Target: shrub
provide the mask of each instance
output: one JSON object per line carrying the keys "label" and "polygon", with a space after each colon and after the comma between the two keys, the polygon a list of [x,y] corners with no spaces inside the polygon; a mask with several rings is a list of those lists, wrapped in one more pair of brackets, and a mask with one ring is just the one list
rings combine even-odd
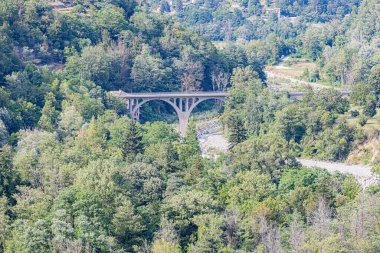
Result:
{"label": "shrub", "polygon": [[368,121],[368,117],[364,116],[365,115],[361,115],[359,118],[359,121],[358,122],[360,126],[364,126],[367,122]]}
{"label": "shrub", "polygon": [[359,112],[356,110],[352,110],[354,111],[350,111],[352,117],[357,118],[355,117],[359,116]]}
{"label": "shrub", "polygon": [[365,116],[372,117],[376,115],[376,102],[373,100],[371,100],[367,102],[363,110],[363,113]]}

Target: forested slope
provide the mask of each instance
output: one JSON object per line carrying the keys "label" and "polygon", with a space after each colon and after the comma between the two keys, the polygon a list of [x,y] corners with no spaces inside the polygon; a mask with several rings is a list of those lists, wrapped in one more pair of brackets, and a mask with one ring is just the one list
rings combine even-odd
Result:
{"label": "forested slope", "polygon": [[262,39],[272,33],[286,37],[292,37],[294,33],[302,29],[307,23],[314,22],[326,22],[336,19],[342,19],[360,4],[361,0],[337,1],[326,1],[322,0],[318,1],[290,1],[280,0],[270,1],[248,0],[239,1],[223,0],[198,0],[194,1],[186,0],[150,0],[145,2],[152,10],[170,14],[178,17],[179,21],[186,26],[206,35],[213,40],[245,40]]}
{"label": "forested slope", "polygon": [[[321,16],[322,27],[300,24],[300,31],[286,33],[266,32],[271,26],[271,17],[262,17],[251,23],[264,31],[259,40],[241,44],[228,43],[216,46],[208,38],[185,27],[197,25],[182,21],[170,13],[163,14],[140,2],[124,0],[83,0],[55,2],[40,0],[0,1],[0,251],[9,253],[84,252],[379,252],[379,185],[363,190],[352,176],[301,167],[294,158],[300,156],[331,160],[344,160],[353,149],[375,132],[379,99],[380,76],[377,59],[376,37],[379,32],[365,23],[379,18],[374,14],[376,1],[366,1],[352,14],[344,18],[360,2],[314,2],[298,8],[296,2],[275,4],[285,6],[282,15],[312,19]],[[221,117],[231,144],[230,150],[216,161],[201,158],[194,122],[190,122],[186,137],[181,138],[171,125],[163,122],[135,123],[127,117],[125,103],[108,95],[107,91],[117,89],[129,91],[220,90],[228,88],[228,99]],[[320,72],[337,57],[325,58],[328,50],[348,52],[353,47],[357,49],[350,59],[363,62],[367,75],[359,75],[364,82],[355,81],[354,95],[349,99],[332,89],[314,93],[310,89],[302,100],[292,102],[285,93],[276,94],[268,90],[263,69],[265,64],[277,62],[283,54],[297,54],[322,63]],[[168,115],[163,105],[157,104],[147,109],[147,120],[155,119],[153,115]],[[333,34],[322,41],[326,27],[335,27],[334,19],[343,20],[342,30],[326,29]],[[342,78],[347,76],[333,68],[327,72]],[[225,16],[217,4],[211,15]],[[194,11],[209,3],[199,1],[192,7]],[[247,1],[241,4],[253,7],[257,2]],[[281,22],[275,22],[273,28],[283,26]],[[355,46],[358,41],[363,48]]]}

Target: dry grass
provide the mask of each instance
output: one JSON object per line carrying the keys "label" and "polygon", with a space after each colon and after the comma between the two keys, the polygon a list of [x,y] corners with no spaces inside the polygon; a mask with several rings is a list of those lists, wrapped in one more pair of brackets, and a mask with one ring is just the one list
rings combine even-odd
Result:
{"label": "dry grass", "polygon": [[[370,118],[367,122],[363,127],[363,129],[367,134],[371,134],[375,132],[380,131],[380,109],[377,109],[377,113],[374,117]],[[340,120],[346,120],[349,125],[352,126],[358,126],[359,118],[360,117],[353,118],[350,113],[351,112],[348,112],[341,116]],[[350,110],[354,110],[358,108],[353,108]]]}
{"label": "dry grass", "polygon": [[67,14],[72,12],[73,8],[74,7],[68,7],[64,8],[58,8],[53,10],[57,12],[60,13]]}
{"label": "dry grass", "polygon": [[53,11],[60,13],[65,13],[63,14],[71,13],[73,9],[73,7],[67,6],[67,5],[63,3],[58,1],[53,1],[55,2],[51,2],[47,3],[53,8]]}
{"label": "dry grass", "polygon": [[347,163],[355,164],[359,163],[370,164],[378,164],[380,161],[380,136],[373,136],[375,137],[370,137],[369,139],[362,143],[357,146],[349,155],[346,160]]}
{"label": "dry grass", "polygon": [[[355,164],[359,163],[370,164],[375,164],[380,162],[380,135],[379,137],[380,129],[380,109],[377,109],[377,114],[372,118],[370,118],[367,122],[362,128],[369,138],[364,142],[358,145],[349,155],[346,160],[346,162]],[[360,117],[353,118],[349,112],[340,117],[339,120],[346,120],[347,123],[352,126],[360,127],[358,122]],[[351,110],[358,110],[360,108],[351,108]]]}
{"label": "dry grass", "polygon": [[312,62],[299,62],[292,64],[289,66],[283,65],[273,66],[269,66],[265,69],[269,72],[282,76],[295,79],[300,79],[305,70],[307,69],[310,71],[316,68],[316,64]]}

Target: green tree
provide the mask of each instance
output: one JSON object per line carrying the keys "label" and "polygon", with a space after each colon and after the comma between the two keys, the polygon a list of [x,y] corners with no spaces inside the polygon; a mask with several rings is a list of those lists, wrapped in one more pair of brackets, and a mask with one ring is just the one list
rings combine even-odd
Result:
{"label": "green tree", "polygon": [[198,228],[197,233],[197,241],[189,247],[189,252],[193,253],[218,252],[223,248],[224,244],[224,234],[223,227],[225,226],[223,216],[216,214],[202,214],[204,215],[199,215],[194,218],[194,221]]}
{"label": "green tree", "polygon": [[7,129],[3,121],[0,118],[0,147],[4,146],[8,141],[9,137],[9,134]]}
{"label": "green tree", "polygon": [[180,164],[181,162],[184,167],[185,168],[190,167],[200,154],[200,149],[199,142],[197,136],[196,126],[194,120],[192,119],[191,118],[187,126],[186,133],[186,134],[182,142],[182,143],[179,144],[178,149],[178,153]]}
{"label": "green tree", "polygon": [[51,236],[48,230],[48,226],[46,222],[42,220],[37,220],[34,224],[30,225],[24,220],[17,220],[15,223],[15,227],[13,230],[14,236],[11,240],[7,242],[6,252],[9,253],[16,253],[14,252],[26,253],[37,252],[35,253],[50,252],[49,240]]}
{"label": "green tree", "polygon": [[128,125],[127,126],[125,139],[124,140],[122,146],[123,157],[126,158],[130,158],[135,156],[140,153],[142,153],[144,149],[144,144],[143,146],[141,131],[135,121],[130,121]]}
{"label": "green tree", "polygon": [[51,229],[52,235],[51,244],[52,250],[60,252],[66,252],[70,250],[73,246],[77,246],[77,248],[81,244],[79,240],[75,240],[74,235],[74,229],[71,223],[67,219],[67,215],[66,210],[60,209],[55,212],[51,224]]}
{"label": "green tree", "polygon": [[168,142],[172,143],[176,141],[179,141],[179,134],[175,131],[173,127],[163,122],[147,122],[142,126],[143,134],[143,139],[144,145],[149,146],[147,145],[162,143]]}
{"label": "green tree", "polygon": [[116,236],[116,238],[124,244],[127,249],[131,250],[133,245],[137,245],[141,242],[142,238],[142,233],[145,229],[142,223],[142,217],[137,214],[134,207],[130,201],[125,196],[119,196],[116,200],[117,207],[112,219],[112,228],[113,232]]}
{"label": "green tree", "polygon": [[162,176],[158,168],[150,164],[140,162],[136,162],[124,168],[121,174],[124,180],[126,191],[127,189],[127,194],[132,201],[133,204],[138,206],[145,205],[149,203],[152,203],[161,199],[164,188]]}
{"label": "green tree", "polygon": [[83,118],[74,106],[67,106],[61,113],[59,122],[58,123],[58,129],[64,133],[64,135],[73,136],[77,133],[82,126],[84,122]]}
{"label": "green tree", "polygon": [[56,109],[56,100],[54,94],[50,92],[45,97],[45,104],[41,111],[42,114],[40,119],[38,122],[39,127],[40,127],[44,130],[52,132],[57,128],[58,115],[58,111]]}
{"label": "green tree", "polygon": [[127,28],[127,22],[125,19],[125,14],[123,9],[119,8],[116,7],[112,5],[108,5],[107,7],[102,9],[97,12],[96,11],[95,20],[95,24],[99,31],[108,31],[109,33],[112,38],[116,38],[119,33]]}
{"label": "green tree", "polygon": [[265,174],[269,175],[274,182],[278,182],[278,181],[283,170],[287,167],[297,167],[298,163],[296,160],[288,142],[276,133],[251,138],[234,148],[230,154],[231,162],[231,166],[237,170],[257,170]]}
{"label": "green tree", "polygon": [[152,245],[152,252],[155,253],[181,253],[176,232],[172,223],[171,223],[166,219],[162,219],[160,223],[160,229],[157,234],[156,233],[155,239]]}
{"label": "green tree", "polygon": [[366,116],[371,118],[372,117],[376,115],[376,98],[373,96],[369,95],[368,94],[366,103],[363,109],[363,114]]}
{"label": "green tree", "polygon": [[294,104],[284,108],[284,109],[277,114],[276,123],[277,131],[285,140],[290,141],[292,140],[299,143],[303,137],[306,131],[306,126],[305,121],[306,115],[306,111],[298,105]]}
{"label": "green tree", "polygon": [[239,173],[232,179],[227,182],[224,186],[221,192],[221,197],[223,197],[228,205],[232,208],[239,207],[241,211],[245,212],[247,211],[260,201],[269,196],[274,192],[275,186],[272,182],[271,178],[267,175],[258,173],[254,171],[248,171]]}
{"label": "green tree", "polygon": [[197,190],[181,190],[176,194],[167,198],[163,207],[163,213],[168,220],[173,223],[174,227],[178,232],[180,241],[179,242],[183,251],[186,248],[194,235],[198,231],[195,222],[195,216],[203,214],[213,213],[217,206],[217,202],[207,193]]}
{"label": "green tree", "polygon": [[200,150],[199,143],[197,136],[196,125],[194,119],[190,119],[187,126],[185,138],[183,143],[188,146],[188,155],[193,156],[198,155],[200,154]]}
{"label": "green tree", "polygon": [[15,71],[19,68],[20,62],[19,58],[18,57],[13,48],[13,44],[9,38],[6,34],[3,28],[3,27],[0,26],[0,60],[1,58],[0,65],[0,83],[4,84],[5,76],[13,71]]}
{"label": "green tree", "polygon": [[131,76],[136,86],[134,86],[134,91],[139,91],[143,90],[148,91],[162,90],[166,90],[171,87],[170,76],[171,69],[165,66],[163,60],[157,55],[152,55],[150,46],[144,45],[142,49],[141,54],[136,57],[133,66],[131,70]]}
{"label": "green tree", "polygon": [[[58,163],[53,163],[58,161],[58,156],[59,152],[57,149],[59,145],[53,133],[42,131],[35,130],[31,131],[23,131],[18,142],[15,156],[13,162],[17,172],[19,173],[22,180],[31,184],[35,187],[37,187],[42,190],[46,190],[50,189],[51,183],[55,183],[54,178],[59,176],[55,170]],[[52,160],[47,159],[49,156]],[[48,165],[54,166],[52,168]]]}
{"label": "green tree", "polygon": [[354,85],[352,92],[350,96],[350,100],[355,104],[359,106],[363,106],[366,104],[367,100],[367,96],[371,93],[372,89],[371,85],[359,84],[355,86]]}
{"label": "green tree", "polygon": [[20,127],[27,128],[36,126],[40,117],[40,112],[38,107],[34,104],[26,101],[22,99],[20,99],[16,101],[17,108],[16,106],[15,112],[20,118]]}
{"label": "green tree", "polygon": [[231,115],[228,119],[227,123],[228,129],[228,133],[229,149],[230,149],[234,148],[237,144],[241,143],[247,139],[248,138],[247,134],[247,130],[245,128],[243,120],[242,120],[241,116],[237,115]]}
{"label": "green tree", "polygon": [[2,197],[0,197],[0,249],[3,251],[5,251],[5,242],[8,238],[10,234],[10,219],[7,213],[8,209],[8,202],[6,197],[4,196]]}
{"label": "green tree", "polygon": [[13,153],[11,147],[7,146],[5,146],[0,149],[0,196],[5,196],[9,198],[16,192],[16,187],[18,182],[17,175],[13,167]]}
{"label": "green tree", "polygon": [[378,100],[379,99],[380,93],[380,64],[378,64],[371,69],[371,73],[369,77],[369,83],[372,89],[372,93],[373,91],[376,96]]}

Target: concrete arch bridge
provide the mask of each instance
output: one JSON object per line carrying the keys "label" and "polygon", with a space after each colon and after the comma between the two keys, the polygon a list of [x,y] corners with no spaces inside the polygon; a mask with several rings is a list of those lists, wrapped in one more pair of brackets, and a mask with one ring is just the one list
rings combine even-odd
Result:
{"label": "concrete arch bridge", "polygon": [[178,116],[179,120],[179,132],[183,135],[185,134],[187,125],[191,114],[195,107],[204,101],[209,100],[214,100],[225,101],[228,92],[163,92],[141,93],[127,93],[120,90],[118,91],[112,91],[111,94],[115,96],[126,100],[128,111],[129,109],[129,114],[132,119],[138,121],[140,116],[140,109],[142,105],[150,101],[163,101],[170,105],[176,112]]}
{"label": "concrete arch bridge", "polygon": [[[179,119],[179,131],[182,136],[184,136],[191,112],[195,109],[194,108],[202,102],[208,100],[216,100],[225,101],[227,96],[227,92],[210,91],[198,92],[190,92],[186,91],[182,92],[162,92],[140,93],[127,93],[123,91],[119,90],[120,91],[111,91],[110,93],[115,96],[126,100],[127,108],[128,108],[130,117],[134,120],[138,121],[140,114],[140,109],[142,105],[150,101],[156,100],[163,101],[167,103],[173,107],[177,114]],[[304,97],[304,92],[289,92],[290,98],[294,99],[298,99]],[[347,96],[350,92],[342,92],[342,96]]]}

